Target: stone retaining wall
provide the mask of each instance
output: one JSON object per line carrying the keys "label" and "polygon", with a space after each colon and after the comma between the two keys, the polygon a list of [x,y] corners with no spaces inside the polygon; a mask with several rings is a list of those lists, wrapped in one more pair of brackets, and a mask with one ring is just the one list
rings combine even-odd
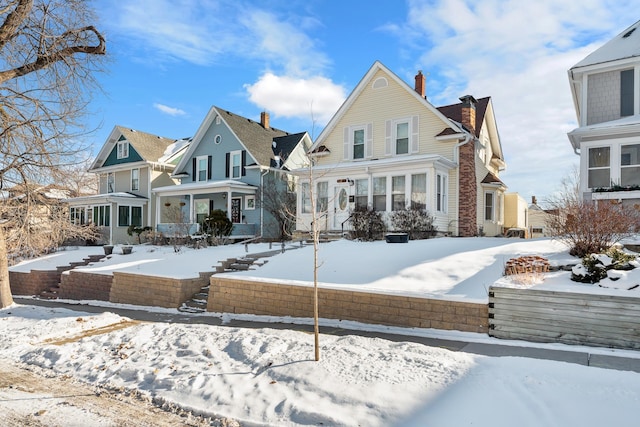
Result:
{"label": "stone retaining wall", "polygon": [[109,301],[110,292],[113,279],[112,275],[95,274],[79,271],[72,271],[61,275],[60,288],[58,292],[58,297],[62,299],[85,300],[96,300]]}
{"label": "stone retaining wall", "polygon": [[176,308],[188,300],[203,287],[207,285],[211,272],[201,273],[199,278],[184,279],[150,276],[126,273],[122,272],[114,272],[109,300],[114,303],[122,303],[147,306],[157,306],[167,308]]}
{"label": "stone retaining wall", "polygon": [[43,291],[51,287],[55,287],[59,283],[61,272],[54,270],[50,271],[44,270],[33,270],[29,272],[21,272],[9,271],[9,278],[11,291],[13,295],[38,295]]}
{"label": "stone retaining wall", "polygon": [[[320,288],[318,292],[319,316],[323,318],[345,320],[405,327],[431,328],[486,333],[488,329],[488,305],[484,304],[438,300],[424,298]],[[313,287],[307,287],[267,283],[212,275],[210,281],[210,287],[207,311],[244,314],[302,317],[308,318],[313,316]]]}

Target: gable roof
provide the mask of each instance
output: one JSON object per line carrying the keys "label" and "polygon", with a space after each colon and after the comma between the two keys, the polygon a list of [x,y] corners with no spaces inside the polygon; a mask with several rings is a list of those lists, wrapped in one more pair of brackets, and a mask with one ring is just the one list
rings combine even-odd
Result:
{"label": "gable roof", "polygon": [[[476,110],[475,137],[479,137],[482,126],[489,102],[490,97],[477,99]],[[462,123],[462,108],[463,104],[461,101],[460,103],[443,106],[437,108],[442,114],[458,123]]]}
{"label": "gable roof", "polygon": [[160,136],[116,125],[91,166],[90,169],[96,169],[101,167],[115,146],[115,144],[119,139],[122,135],[141,157],[148,162],[158,162],[167,148],[177,140]]}
{"label": "gable roof", "polygon": [[599,64],[618,60],[636,57],[640,56],[640,21],[638,21],[627,28],[615,37],[590,54],[571,68],[572,70],[576,68]]}
{"label": "gable roof", "polygon": [[[264,166],[270,166],[274,155],[272,144],[275,138],[289,136],[289,133],[272,127],[266,128],[259,122],[241,116],[216,106],[212,106],[197,131],[187,151],[183,156],[176,169],[176,173],[183,172],[186,167],[188,167],[190,159],[212,123],[217,116],[223,121],[245,149],[254,162],[253,164]],[[248,160],[247,166],[253,165]]]}
{"label": "gable roof", "polygon": [[313,151],[322,145],[322,141],[331,133],[344,114],[349,110],[359,95],[367,86],[371,80],[378,71],[383,71],[400,86],[406,90],[408,94],[421,102],[426,109],[430,111],[443,122],[446,127],[451,127],[457,132],[462,132],[462,129],[452,122],[428,101],[417,93],[414,88],[401,79],[394,73],[379,61],[375,61],[373,64],[328,123],[324,128],[309,151]]}
{"label": "gable roof", "polygon": [[[307,133],[305,132],[299,132],[301,133],[292,134],[274,138],[272,145],[272,153],[273,155],[270,161],[270,166],[274,168],[280,168],[286,161],[289,156],[303,139]],[[276,162],[275,157],[276,156],[280,158],[280,162]]]}

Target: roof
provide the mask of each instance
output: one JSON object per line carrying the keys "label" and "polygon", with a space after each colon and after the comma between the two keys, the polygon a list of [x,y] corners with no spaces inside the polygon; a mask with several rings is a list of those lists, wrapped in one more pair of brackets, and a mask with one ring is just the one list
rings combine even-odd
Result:
{"label": "roof", "polygon": [[272,157],[270,161],[270,166],[275,168],[279,168],[287,159],[291,153],[305,136],[306,132],[301,132],[299,133],[286,135],[281,137],[277,137],[273,139],[272,146],[272,152],[273,156],[278,156],[282,160],[278,163],[276,163],[275,159]]}
{"label": "roof", "polygon": [[627,28],[615,37],[590,54],[571,68],[572,69],[623,59],[640,56],[640,21],[638,21]]}
{"label": "roof", "polygon": [[235,114],[218,107],[214,107],[223,119],[245,147],[258,165],[269,166],[274,155],[272,143],[276,138],[290,135],[286,132],[272,127],[265,129],[261,123],[252,120]]}
{"label": "roof", "polygon": [[[490,97],[477,99],[476,110],[475,137],[479,137],[482,126],[489,102]],[[458,123],[462,123],[462,110],[463,102],[440,107],[436,107],[442,114]]]}
{"label": "roof", "polygon": [[492,184],[506,186],[496,175],[490,172],[484,177],[484,179],[480,182],[483,184]]}
{"label": "roof", "polygon": [[129,142],[143,159],[155,162],[163,156],[167,148],[177,140],[168,138],[132,129],[130,129],[120,126],[116,126],[116,128]]}

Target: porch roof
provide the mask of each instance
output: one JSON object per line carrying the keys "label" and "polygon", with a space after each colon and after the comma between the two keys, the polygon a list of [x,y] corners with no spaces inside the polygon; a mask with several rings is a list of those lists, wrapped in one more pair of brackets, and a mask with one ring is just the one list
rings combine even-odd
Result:
{"label": "porch roof", "polygon": [[65,198],[64,202],[74,205],[98,204],[119,203],[119,204],[137,202],[141,204],[148,202],[148,198],[130,193],[126,192],[115,192],[113,193],[99,194],[66,199]]}
{"label": "porch roof", "polygon": [[184,195],[189,194],[200,194],[215,193],[234,192],[248,194],[255,194],[258,188],[240,181],[232,180],[221,180],[219,181],[213,181],[199,182],[176,185],[155,188],[151,191],[160,196]]}

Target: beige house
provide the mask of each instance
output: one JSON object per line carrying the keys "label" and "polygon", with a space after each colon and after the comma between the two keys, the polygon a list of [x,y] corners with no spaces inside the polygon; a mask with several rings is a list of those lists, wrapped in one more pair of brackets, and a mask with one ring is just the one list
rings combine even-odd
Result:
{"label": "beige house", "polygon": [[504,225],[506,231],[511,229],[522,230],[524,235],[521,237],[529,237],[529,209],[526,200],[517,193],[505,193],[505,200]]}
{"label": "beige house", "polygon": [[131,225],[154,227],[155,201],[152,197],[152,188],[177,184],[177,180],[172,178],[171,174],[190,141],[170,139],[116,125],[88,171],[99,175],[99,193],[95,195],[68,199],[71,218],[76,224],[86,224],[93,223],[101,228],[105,243],[118,244],[134,242],[135,237],[129,236],[127,230]]}
{"label": "beige house", "polygon": [[[312,146],[314,165],[312,171],[318,217],[324,230],[345,231],[350,229],[350,211],[365,205],[387,216],[390,211],[416,206],[424,208],[434,216],[438,232],[458,236],[473,236],[483,232],[487,235],[501,235],[504,227],[504,194],[506,187],[498,177],[505,164],[492,104],[490,98],[476,99],[472,96],[462,97],[460,103],[437,108],[425,98],[425,76],[418,71],[413,88],[379,62],[375,62],[324,129]],[[308,169],[300,169],[295,172],[299,178],[297,231],[310,230],[312,219],[309,187],[311,183]]]}

